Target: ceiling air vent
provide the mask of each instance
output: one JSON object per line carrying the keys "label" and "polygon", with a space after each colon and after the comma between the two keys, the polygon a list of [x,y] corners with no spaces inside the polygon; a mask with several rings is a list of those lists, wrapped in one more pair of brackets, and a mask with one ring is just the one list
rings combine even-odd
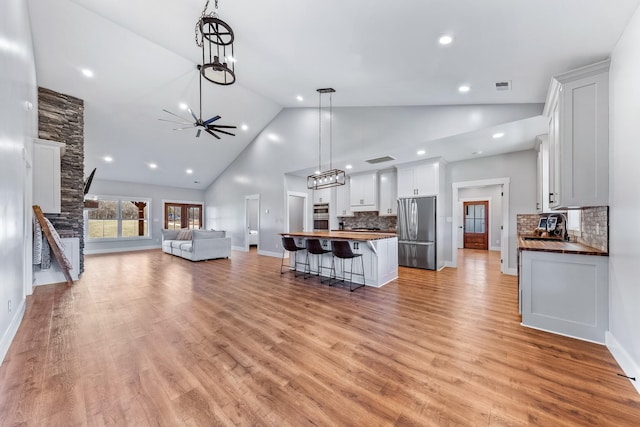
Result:
{"label": "ceiling air vent", "polygon": [[510,91],[511,89],[511,81],[502,81],[500,82],[496,82],[495,85],[497,91]]}
{"label": "ceiling air vent", "polygon": [[382,157],[366,160],[366,162],[372,164],[376,164],[391,161],[396,159],[390,156],[384,156]]}

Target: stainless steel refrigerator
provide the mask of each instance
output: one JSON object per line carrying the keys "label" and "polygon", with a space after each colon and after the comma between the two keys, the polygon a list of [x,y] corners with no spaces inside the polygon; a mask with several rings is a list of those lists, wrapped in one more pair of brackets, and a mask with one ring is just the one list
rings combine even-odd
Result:
{"label": "stainless steel refrigerator", "polygon": [[398,198],[397,225],[399,265],[432,270],[436,270],[436,196],[432,197],[404,198]]}

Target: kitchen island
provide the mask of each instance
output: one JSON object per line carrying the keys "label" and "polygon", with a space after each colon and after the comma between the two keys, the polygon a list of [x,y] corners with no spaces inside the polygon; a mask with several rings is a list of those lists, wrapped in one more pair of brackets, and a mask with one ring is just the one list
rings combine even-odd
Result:
{"label": "kitchen island", "polygon": [[[319,231],[317,232],[298,232],[280,233],[284,236],[289,236],[294,238],[298,246],[306,247],[305,239],[318,238],[323,248],[330,250],[332,240],[344,240],[348,241],[354,253],[362,253],[366,286],[380,287],[398,277],[398,265],[397,236],[393,233],[348,231]],[[332,255],[328,253],[323,256],[322,261],[324,267],[322,271],[322,276],[329,277]],[[342,262],[336,260],[336,272],[338,277],[343,277]],[[317,256],[309,256],[312,271],[317,271]],[[353,275],[353,282],[362,284],[362,277]],[[350,269],[350,261],[346,260],[344,265],[348,276]],[[354,272],[360,272],[360,263],[357,259],[354,268]]]}
{"label": "kitchen island", "polygon": [[605,334],[608,329],[608,253],[604,251],[575,242],[529,239],[519,236],[519,286],[520,306],[523,325],[530,327],[602,344],[605,340]]}

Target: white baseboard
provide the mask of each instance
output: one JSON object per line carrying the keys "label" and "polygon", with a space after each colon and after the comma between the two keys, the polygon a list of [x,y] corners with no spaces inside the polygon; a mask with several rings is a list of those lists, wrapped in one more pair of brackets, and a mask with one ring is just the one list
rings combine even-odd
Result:
{"label": "white baseboard", "polygon": [[505,274],[510,275],[517,276],[517,268],[508,268],[505,270]]}
{"label": "white baseboard", "polygon": [[244,252],[248,252],[248,251],[245,247],[241,246],[232,246],[232,250]]}
{"label": "white baseboard", "polygon": [[282,257],[282,253],[280,252],[275,252],[260,250],[258,250],[258,254],[261,255],[273,257],[277,258],[281,258]]}
{"label": "white baseboard", "polygon": [[452,263],[454,262],[449,261],[445,261],[444,264],[444,268],[456,268],[456,266]]}
{"label": "white baseboard", "polygon": [[521,322],[521,326],[545,332],[556,335],[559,335],[579,340],[596,344],[605,346],[605,343],[584,338],[568,334],[558,332],[525,324]]}
{"label": "white baseboard", "polygon": [[499,246],[491,246],[489,250],[492,251],[501,251],[501,247]]}
{"label": "white baseboard", "polygon": [[26,301],[27,300],[23,299],[8,327],[0,342],[0,365],[1,365],[16,334],[25,312],[26,305]]}
{"label": "white baseboard", "polygon": [[640,367],[633,359],[615,337],[615,336],[608,331],[605,334],[605,342],[608,349],[624,372],[628,377],[635,377],[636,381],[629,380],[640,395]]}
{"label": "white baseboard", "polygon": [[127,252],[147,250],[156,249],[161,249],[161,245],[151,245],[149,246],[130,247],[118,248],[96,249],[88,250],[85,248],[84,254],[86,255],[101,254],[110,253]]}

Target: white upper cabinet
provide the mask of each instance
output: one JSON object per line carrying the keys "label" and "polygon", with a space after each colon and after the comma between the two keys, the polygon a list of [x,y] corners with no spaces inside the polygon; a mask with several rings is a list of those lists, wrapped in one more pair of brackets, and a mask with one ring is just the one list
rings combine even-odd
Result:
{"label": "white upper cabinet", "polygon": [[331,195],[331,188],[325,188],[321,189],[313,190],[313,198],[314,204],[325,204],[330,203]]}
{"label": "white upper cabinet", "polygon": [[369,172],[351,175],[350,180],[350,193],[351,209],[353,212],[366,211],[378,211],[378,182],[377,171]]}
{"label": "white upper cabinet", "polygon": [[39,139],[35,139],[33,146],[33,205],[39,205],[44,213],[61,213],[61,162],[60,157],[64,154],[65,144],[58,142]]}
{"label": "white upper cabinet", "polygon": [[438,195],[439,185],[439,168],[440,166],[438,162],[429,163],[407,166],[397,166],[397,197],[405,197],[428,196]]}
{"label": "white upper cabinet", "polygon": [[609,145],[608,135],[609,131],[608,83],[609,59],[555,77],[552,81],[544,112],[550,119],[549,134],[549,164],[548,168],[549,186],[548,202],[551,209],[608,205]]}
{"label": "white upper cabinet", "polygon": [[336,187],[336,215],[339,217],[348,217],[355,216],[351,210],[350,195],[350,180],[351,179],[347,178],[345,185],[340,186]]}
{"label": "white upper cabinet", "polygon": [[397,175],[395,170],[387,170],[379,172],[379,216],[397,216]]}

